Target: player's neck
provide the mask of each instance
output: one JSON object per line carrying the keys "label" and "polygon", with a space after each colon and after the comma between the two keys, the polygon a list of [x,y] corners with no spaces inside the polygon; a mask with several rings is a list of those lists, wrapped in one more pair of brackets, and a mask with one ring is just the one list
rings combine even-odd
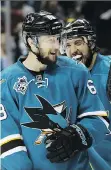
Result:
{"label": "player's neck", "polygon": [[93,55],[91,63],[89,67],[88,68],[90,72],[93,68],[93,67],[95,64],[97,56],[97,55],[96,51]]}
{"label": "player's neck", "polygon": [[23,64],[27,69],[38,72],[45,70],[47,66],[38,61],[35,55],[31,52],[29,52],[29,54],[25,61],[24,60]]}

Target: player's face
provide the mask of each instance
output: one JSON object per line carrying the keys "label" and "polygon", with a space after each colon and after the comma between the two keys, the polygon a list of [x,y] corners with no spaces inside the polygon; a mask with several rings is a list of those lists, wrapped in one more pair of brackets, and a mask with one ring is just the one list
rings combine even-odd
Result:
{"label": "player's face", "polygon": [[54,63],[56,62],[58,51],[59,53],[59,36],[45,35],[46,36],[41,36],[38,38],[39,44],[40,55],[41,55],[45,62],[45,60],[46,60],[50,62],[51,64],[51,62]]}
{"label": "player's face", "polygon": [[81,62],[85,64],[86,66],[86,63],[90,55],[90,51],[88,45],[87,39],[84,37],[79,37],[77,38],[67,39],[66,46],[66,52],[67,56],[68,56]]}

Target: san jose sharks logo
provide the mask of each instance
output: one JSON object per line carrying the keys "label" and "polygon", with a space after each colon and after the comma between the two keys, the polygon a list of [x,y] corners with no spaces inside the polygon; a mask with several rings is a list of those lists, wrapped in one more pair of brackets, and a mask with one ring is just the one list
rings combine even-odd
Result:
{"label": "san jose sharks logo", "polygon": [[[37,99],[39,99],[40,102],[42,106],[42,108],[39,108],[25,107],[25,110],[32,121],[33,122],[24,123],[21,125],[25,126],[29,128],[40,129],[41,131],[41,132],[40,136],[36,139],[35,144],[41,144],[43,139],[44,139],[45,135],[54,133],[56,131],[60,130],[62,127],[62,124],[64,125],[67,126],[69,124],[70,120],[70,116],[71,112],[67,114],[65,101],[56,105],[52,105],[45,99],[38,95],[36,95]],[[61,121],[62,123],[61,125]]]}

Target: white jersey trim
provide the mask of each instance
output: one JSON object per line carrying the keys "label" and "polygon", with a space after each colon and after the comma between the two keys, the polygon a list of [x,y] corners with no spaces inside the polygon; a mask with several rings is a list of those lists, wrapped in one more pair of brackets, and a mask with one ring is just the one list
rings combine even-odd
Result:
{"label": "white jersey trim", "polygon": [[106,126],[108,130],[109,124],[103,117],[98,116],[104,123]]}
{"label": "white jersey trim", "polygon": [[16,141],[16,139],[20,139],[23,140],[23,137],[19,134],[12,134],[14,135],[10,135],[6,137],[1,139],[0,142],[0,146],[6,142],[8,142],[15,139]]}
{"label": "white jersey trim", "polygon": [[27,152],[27,150],[25,146],[19,146],[17,147],[7,151],[2,154],[1,154],[0,158],[5,158],[5,157],[13,154],[17,152],[23,151]]}
{"label": "white jersey trim", "polygon": [[93,115],[98,116],[107,116],[107,112],[103,111],[96,111],[94,112],[87,112],[82,114],[78,116],[78,118],[82,118],[86,116],[95,116]]}

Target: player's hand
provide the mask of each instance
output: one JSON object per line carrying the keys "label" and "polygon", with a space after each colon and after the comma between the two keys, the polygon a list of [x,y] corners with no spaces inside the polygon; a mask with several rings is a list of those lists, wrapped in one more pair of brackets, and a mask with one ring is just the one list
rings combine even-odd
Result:
{"label": "player's hand", "polygon": [[77,125],[73,124],[49,136],[47,136],[47,138],[45,140],[46,147],[48,151],[47,158],[52,162],[57,162],[55,163],[64,162],[68,160],[72,157],[77,153],[81,151],[85,150],[91,146],[92,144],[92,138],[89,134],[87,130],[81,125],[79,124]]}

